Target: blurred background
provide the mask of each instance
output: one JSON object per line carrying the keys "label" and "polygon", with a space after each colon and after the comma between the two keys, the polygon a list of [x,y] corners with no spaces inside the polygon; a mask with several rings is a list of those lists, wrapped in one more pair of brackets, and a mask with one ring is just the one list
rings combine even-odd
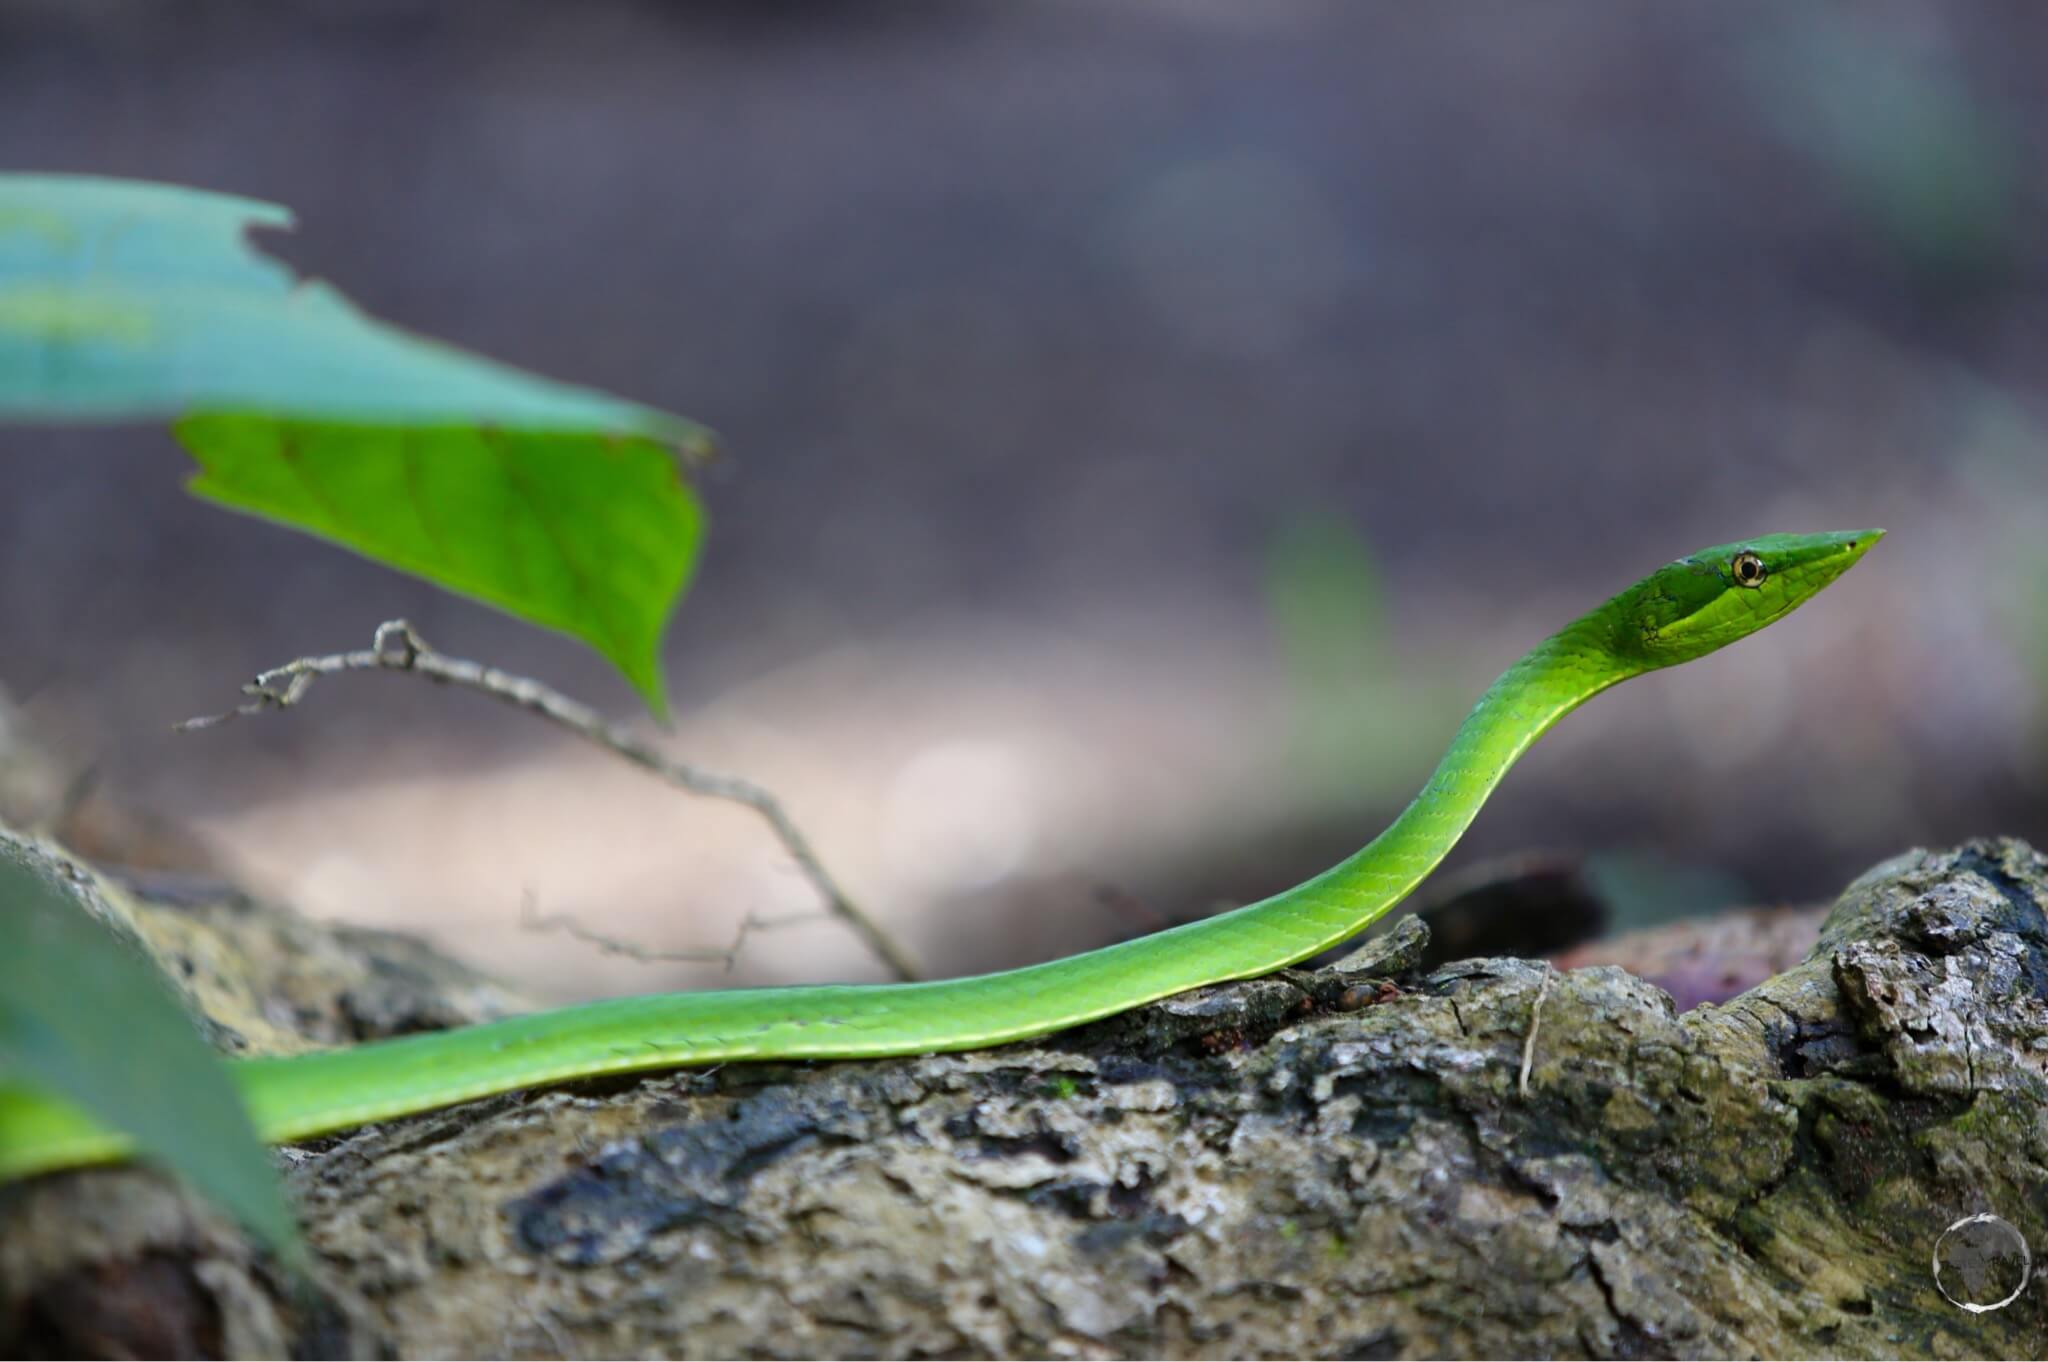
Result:
{"label": "blurred background", "polygon": [[[1528,644],[1658,564],[1702,545],[1775,529],[1889,527],[1884,548],[1787,627],[1602,698],[1532,753],[1477,824],[1454,864],[1554,851],[1596,876],[1624,925],[1736,903],[1810,903],[1894,852],[1993,832],[2048,837],[2048,7],[2013,3],[1364,4],[1330,0],[916,3],[0,0],[0,166],[160,179],[285,202],[303,225],[263,245],[398,324],[707,421],[732,451],[701,483],[713,520],[706,559],[667,637],[676,753],[775,788],[849,888],[942,973],[1083,948],[1283,888],[1361,843],[1414,792],[1469,703]],[[232,704],[240,681],[291,656],[365,645],[378,621],[404,614],[442,649],[536,675],[626,717],[627,687],[580,649],[313,541],[184,498],[185,460],[164,430],[0,430],[0,685],[63,770],[21,799],[75,825],[116,803],[163,821],[100,849],[120,860],[219,867],[314,914],[414,929],[547,995],[879,974],[833,923],[754,937],[735,969],[635,963],[520,926],[521,901],[663,952],[727,945],[740,918],[809,908],[807,887],[748,813],[690,800],[484,700],[376,675],[327,682],[301,711],[177,737],[170,722]]]}

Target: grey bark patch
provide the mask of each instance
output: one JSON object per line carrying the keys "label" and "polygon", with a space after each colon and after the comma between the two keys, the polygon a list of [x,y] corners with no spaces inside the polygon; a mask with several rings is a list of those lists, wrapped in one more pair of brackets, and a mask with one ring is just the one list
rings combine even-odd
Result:
{"label": "grey bark patch", "polygon": [[823,1113],[786,1088],[771,1088],[735,1103],[722,1117],[662,1128],[638,1141],[611,1146],[583,1166],[505,1205],[522,1245],[569,1266],[590,1267],[621,1261],[639,1250],[651,1236],[683,1224],[702,1223],[737,1230],[745,1225],[740,1209],[750,1180],[777,1161],[823,1138],[851,1139],[866,1127],[842,1102],[828,1102]]}

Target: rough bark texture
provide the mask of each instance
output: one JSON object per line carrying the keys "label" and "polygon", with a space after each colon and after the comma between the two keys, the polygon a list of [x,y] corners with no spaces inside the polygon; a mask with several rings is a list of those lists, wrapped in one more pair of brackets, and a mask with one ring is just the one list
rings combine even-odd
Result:
{"label": "rough bark texture", "polygon": [[[1416,975],[1419,929],[1389,935],[1349,968],[1209,990],[1044,1042],[964,1056],[824,1065],[753,1065],[503,1098],[392,1124],[284,1157],[291,1187],[327,1273],[324,1303],[294,1303],[219,1223],[146,1172],[101,1170],[0,1191],[0,1349],[795,1356],[2038,1355],[2048,1343],[2048,1291],[2036,1279],[2004,1310],[1970,1314],[1938,1291],[1930,1260],[1953,1221],[1991,1211],[2048,1252],[2048,861],[2009,840],[1897,857],[1848,888],[1809,959],[1726,1004],[1675,1014],[1667,994],[1612,966],[1559,973],[1523,960],[1472,960]],[[252,929],[326,963],[241,950],[220,970],[251,971],[207,1000],[259,999],[285,977],[380,1003],[368,1009],[293,995],[320,1038],[494,1012],[509,1000],[412,952],[394,974],[360,936],[335,956],[314,930],[247,905],[137,904],[118,887],[106,893],[173,966]],[[1526,1096],[1517,1080],[1540,997]]]}

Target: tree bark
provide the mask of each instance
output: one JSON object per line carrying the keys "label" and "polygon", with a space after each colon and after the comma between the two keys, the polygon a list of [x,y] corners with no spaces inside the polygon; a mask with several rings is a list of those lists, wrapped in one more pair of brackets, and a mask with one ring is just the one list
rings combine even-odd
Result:
{"label": "tree bark", "polygon": [[[1037,1043],[966,1055],[836,1064],[755,1064],[502,1097],[382,1126],[281,1157],[323,1274],[324,1301],[296,1301],[221,1223],[151,1172],[109,1169],[44,1178],[0,1192],[0,1350],[736,1356],[2037,1355],[2048,1342],[2048,1289],[2032,1278],[2007,1307],[1972,1313],[1943,1294],[1985,1305],[2018,1280],[2019,1260],[1946,1231],[1967,1215],[1993,1213],[2038,1251],[2048,1239],[2048,862],[2022,843],[1990,841],[1894,858],[1849,886],[1807,960],[1724,1005],[1675,1014],[1667,995],[1623,971],[1483,958],[1416,973],[1420,925],[1378,939],[1346,967],[1208,989]],[[320,978],[384,979],[369,1020],[298,993],[298,1012],[352,1033],[500,1012],[508,997],[411,949],[395,974],[359,933]],[[155,904],[111,887],[101,896],[174,966],[253,924],[319,955],[318,930],[269,910]],[[259,1001],[289,963],[244,951],[235,996]]]}

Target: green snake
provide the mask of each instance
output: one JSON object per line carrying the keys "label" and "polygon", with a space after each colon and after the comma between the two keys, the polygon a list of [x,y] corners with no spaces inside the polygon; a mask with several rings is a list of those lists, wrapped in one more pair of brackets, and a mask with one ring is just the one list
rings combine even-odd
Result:
{"label": "green snake", "polygon": [[[631,997],[305,1055],[230,1060],[233,1076],[259,1135],[283,1143],[496,1094],[594,1076],[732,1061],[869,1058],[975,1049],[1044,1035],[1203,985],[1255,976],[1297,963],[1349,938],[1399,904],[1447,855],[1515,760],[1559,719],[1598,692],[1642,673],[1700,657],[1765,627],[1807,601],[1860,559],[1883,534],[1876,530],[1772,536],[1705,549],[1669,564],[1544,640],[1509,668],[1479,700],[1420,793],[1382,833],[1339,865],[1261,902],[1152,935],[1045,963],[975,977],[897,984],[784,987]],[[74,1108],[24,1087],[0,1085],[0,1179],[124,1157],[130,1145]]]}

